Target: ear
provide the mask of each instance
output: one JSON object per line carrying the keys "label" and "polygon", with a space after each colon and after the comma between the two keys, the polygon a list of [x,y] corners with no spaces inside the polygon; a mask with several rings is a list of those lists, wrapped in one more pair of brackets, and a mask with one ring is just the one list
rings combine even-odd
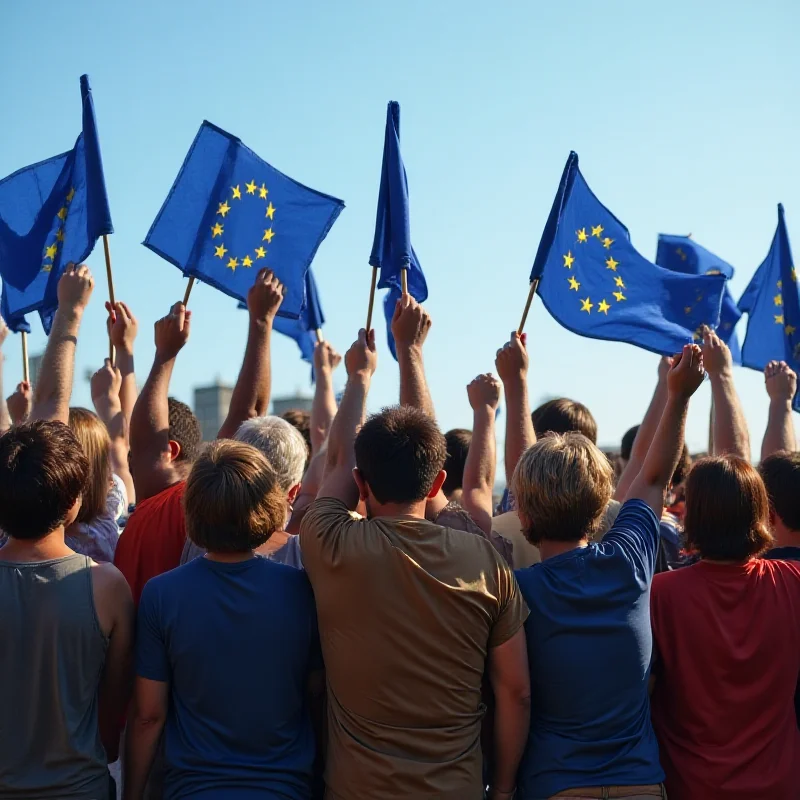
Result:
{"label": "ear", "polygon": [[68,510],[64,523],[64,527],[65,529],[75,522],[82,506],[82,495],[79,495],[72,507]]}
{"label": "ear", "polygon": [[366,502],[369,495],[369,488],[360,470],[356,466],[352,472],[354,480],[358,488],[360,500]]}
{"label": "ear", "polygon": [[294,502],[301,488],[302,483],[298,483],[289,489],[287,495],[287,499],[290,505]]}
{"label": "ear", "polygon": [[446,480],[447,474],[444,470],[440,470],[433,483],[430,490],[427,495],[427,499],[432,499],[436,497],[441,489],[445,480]]}
{"label": "ear", "polygon": [[169,461],[174,462],[180,457],[181,451],[181,445],[177,442],[173,440],[169,440]]}

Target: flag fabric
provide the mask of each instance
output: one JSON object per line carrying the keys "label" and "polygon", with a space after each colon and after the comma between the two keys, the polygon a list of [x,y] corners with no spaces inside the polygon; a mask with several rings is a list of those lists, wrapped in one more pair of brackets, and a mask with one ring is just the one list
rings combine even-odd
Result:
{"label": "flag fabric", "polygon": [[656,266],[638,253],[631,244],[627,228],[596,198],[586,183],[578,167],[578,156],[573,151],[568,158],[531,272],[530,280],[539,279],[538,293],[549,312],[561,325],[577,334],[593,338],[626,342],[662,355],[675,354],[686,344],[699,339],[701,325],[710,323],[717,326],[725,280],[723,276],[697,276],[681,274]]}
{"label": "flag fabric", "polygon": [[48,334],[57,303],[57,283],[68,262],[80,263],[86,259],[100,236],[113,232],[104,177],[92,97],[88,76],[83,75],[80,80],[83,111],[83,129],[72,150],[17,171],[0,182],[0,275],[3,279],[7,311],[11,318],[18,319],[33,310],[39,310],[43,326]]}
{"label": "flag fabric", "polygon": [[396,303],[402,292],[401,272],[405,269],[408,291],[418,302],[424,302],[428,296],[427,284],[418,259],[411,243],[407,176],[400,151],[400,105],[394,101],[388,103],[382,165],[374,239],[369,264],[380,269],[378,288],[391,290],[384,300],[384,311],[387,323],[387,334],[390,351],[396,360],[396,351],[391,329],[391,323]]}
{"label": "flag fabric", "polygon": [[[699,275],[722,275],[729,281],[735,272],[733,267],[694,241],[691,237],[660,234],[657,247],[656,264],[661,267],[686,274]],[[723,296],[717,333],[729,347],[735,363],[741,363],[741,350],[735,327],[742,315],[726,283]]]}
{"label": "flag fabric", "polygon": [[0,316],[5,322],[9,330],[14,333],[31,333],[31,328],[24,315],[15,317],[11,315],[8,309],[8,304],[6,292],[4,288],[0,297]]}
{"label": "flag fabric", "polygon": [[243,302],[260,268],[270,268],[283,284],[286,292],[278,315],[295,319],[299,317],[304,301],[305,276],[317,250],[344,207],[343,201],[304,186],[278,171],[247,147],[237,138],[204,120],[166,200],[147,234],[144,244],[188,276],[192,276]]}
{"label": "flag fabric", "polygon": [[[761,371],[771,360],[784,361],[796,372],[800,372],[800,300],[797,279],[797,271],[793,264],[783,206],[778,205],[778,224],[767,257],[759,267],[739,301],[739,309],[748,315],[748,325],[742,349],[742,365]],[[800,412],[800,391],[793,400],[793,409]]]}

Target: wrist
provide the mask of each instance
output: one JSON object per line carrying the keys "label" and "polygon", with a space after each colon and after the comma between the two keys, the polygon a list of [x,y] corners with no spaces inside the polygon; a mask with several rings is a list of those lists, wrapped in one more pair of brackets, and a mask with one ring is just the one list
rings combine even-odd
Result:
{"label": "wrist", "polygon": [[733,382],[733,372],[732,367],[727,366],[717,371],[708,372],[709,378],[712,383],[712,385],[716,383]]}
{"label": "wrist", "polygon": [[398,361],[404,358],[409,360],[416,361],[422,360],[423,354],[423,349],[421,345],[400,343],[396,342],[396,350],[398,358]]}
{"label": "wrist", "polygon": [[251,330],[252,329],[260,333],[265,333],[270,332],[273,326],[274,316],[251,316],[250,321]]}
{"label": "wrist", "polygon": [[784,411],[782,410],[792,411],[792,397],[770,397],[770,409]]}

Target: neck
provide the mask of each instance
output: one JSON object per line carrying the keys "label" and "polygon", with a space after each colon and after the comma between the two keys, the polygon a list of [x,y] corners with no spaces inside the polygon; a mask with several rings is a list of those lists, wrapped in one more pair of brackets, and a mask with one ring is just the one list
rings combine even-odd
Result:
{"label": "neck", "polygon": [[71,555],[75,553],[64,542],[65,530],[64,526],[60,526],[42,538],[29,540],[10,537],[2,550],[2,560],[26,562],[46,561]]}
{"label": "neck", "polygon": [[426,514],[427,498],[417,502],[411,503],[392,503],[380,504],[372,496],[368,504],[369,514],[370,518],[391,517],[409,519],[426,519]]}
{"label": "neck", "polygon": [[538,546],[542,561],[572,550],[588,547],[588,539],[585,537],[577,541],[565,542],[553,540],[542,540]]}
{"label": "neck", "polygon": [[254,551],[252,549],[247,551],[231,553],[229,552],[207,552],[205,557],[212,561],[227,563],[237,563],[249,560],[255,557]]}
{"label": "neck", "polygon": [[774,547],[800,547],[800,531],[790,529],[780,521],[776,520],[772,530],[774,541]]}

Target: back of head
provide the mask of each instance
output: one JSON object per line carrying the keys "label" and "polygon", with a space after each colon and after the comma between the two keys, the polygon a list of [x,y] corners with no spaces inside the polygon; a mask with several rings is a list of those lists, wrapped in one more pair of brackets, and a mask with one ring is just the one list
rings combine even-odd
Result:
{"label": "back of head", "polygon": [[686,511],[684,521],[684,529],[687,545],[698,552],[702,558],[721,561],[744,561],[761,553],[771,545],[772,538],[768,530],[768,499],[764,484],[755,468],[742,458],[726,455],[706,458],[696,462],[689,473],[686,483]]}
{"label": "back of head", "polygon": [[295,428],[302,436],[306,444],[307,449],[306,464],[306,469],[310,461],[312,445],[311,442],[311,416],[309,412],[295,409],[290,409],[283,414],[282,418]]}
{"label": "back of head", "polygon": [[444,494],[449,498],[456,491],[463,487],[463,478],[465,466],[472,438],[472,431],[465,429],[453,429],[445,434],[447,453],[444,469],[447,474],[443,487]]}
{"label": "back of head", "polygon": [[536,409],[532,414],[532,421],[537,437],[541,437],[548,433],[563,434],[574,432],[582,434],[594,445],[597,441],[597,425],[593,416],[587,407],[580,403],[566,398],[558,398],[547,401]]}
{"label": "back of head", "polygon": [[800,531],[800,452],[780,452],[770,456],[761,463],[759,471],[765,485],[771,509],[780,519],[787,528],[792,531]]}
{"label": "back of head", "polygon": [[447,454],[445,438],[432,418],[418,409],[405,406],[389,407],[369,418],[359,432],[355,442],[356,465],[375,498],[380,504],[407,504],[421,501],[427,496],[444,465]]}
{"label": "back of head", "polygon": [[39,421],[15,427],[0,437],[0,529],[9,536],[20,539],[39,539],[64,524],[84,489],[89,473],[89,464],[78,440],[70,429],[62,423]]}
{"label": "back of head", "polygon": [[106,426],[92,411],[77,407],[69,409],[69,426],[79,442],[89,464],[89,474],[82,497],[82,504],[76,522],[88,523],[106,511],[108,493],[111,485],[112,473],[109,454],[111,443]]}
{"label": "back of head", "polygon": [[169,439],[180,445],[180,452],[175,462],[179,463],[191,464],[197,456],[202,440],[202,432],[199,422],[187,404],[170,397],[168,401],[169,423]]}
{"label": "back of head", "polygon": [[187,479],[183,501],[185,513],[187,536],[197,545],[211,552],[230,553],[246,552],[263,544],[285,521],[286,503],[275,473],[264,455],[252,446],[231,440],[218,440],[207,446],[197,458]]}
{"label": "back of head", "polygon": [[512,479],[512,489],[526,536],[531,543],[538,546],[542,540],[577,542],[584,538],[592,538],[600,524],[613,490],[613,470],[604,454],[585,436],[579,433],[550,434],[539,440],[521,457]]}
{"label": "back of head", "polygon": [[259,450],[267,459],[275,471],[279,485],[285,493],[301,482],[305,469],[308,452],[306,443],[299,431],[286,420],[276,416],[263,416],[249,419],[242,423],[234,436],[235,440],[249,444]]}
{"label": "back of head", "polygon": [[622,439],[619,456],[626,462],[630,460],[632,448],[640,426],[637,425],[627,430]]}

